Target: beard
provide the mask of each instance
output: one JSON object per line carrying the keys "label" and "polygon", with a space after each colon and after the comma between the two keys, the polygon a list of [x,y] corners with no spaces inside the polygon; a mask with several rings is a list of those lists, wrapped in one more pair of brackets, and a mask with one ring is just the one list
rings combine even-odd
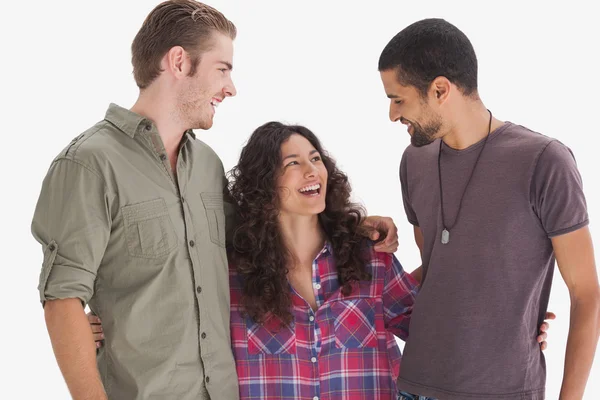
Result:
{"label": "beard", "polygon": [[199,129],[206,130],[211,128],[213,124],[212,106],[210,104],[210,100],[202,99],[204,100],[183,103],[180,108],[182,115],[190,129]]}
{"label": "beard", "polygon": [[192,86],[187,89],[184,93],[180,94],[179,99],[180,104],[178,112],[180,119],[184,122],[188,129],[198,129],[207,130],[211,128],[213,124],[213,110],[210,101],[213,96],[205,90]]}
{"label": "beard", "polygon": [[407,120],[406,121],[410,123],[413,129],[413,133],[411,136],[411,144],[415,147],[422,147],[430,144],[434,142],[436,138],[437,133],[440,131],[442,124],[441,118],[437,115],[424,125],[419,124],[419,123]]}

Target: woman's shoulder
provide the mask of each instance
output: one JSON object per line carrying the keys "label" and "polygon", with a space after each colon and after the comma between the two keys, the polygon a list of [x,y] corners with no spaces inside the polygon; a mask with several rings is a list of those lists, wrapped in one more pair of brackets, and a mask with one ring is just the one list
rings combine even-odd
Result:
{"label": "woman's shoulder", "polygon": [[375,250],[375,246],[379,243],[367,238],[362,244],[361,253],[365,262],[370,263],[380,264],[387,265],[391,265],[393,258],[393,254],[379,251]]}

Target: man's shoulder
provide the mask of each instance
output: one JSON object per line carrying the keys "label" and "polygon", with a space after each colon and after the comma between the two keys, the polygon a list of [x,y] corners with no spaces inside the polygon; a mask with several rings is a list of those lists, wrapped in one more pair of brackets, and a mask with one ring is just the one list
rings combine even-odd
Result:
{"label": "man's shoulder", "polygon": [[61,160],[69,160],[82,165],[95,169],[94,167],[100,162],[104,162],[119,152],[118,138],[115,134],[116,128],[106,121],[102,120],[73,138],[59,153],[54,159],[53,162]]}
{"label": "man's shoulder", "polygon": [[543,149],[550,143],[557,140],[553,138],[533,130],[527,127],[510,122],[506,122],[502,134],[498,136],[498,144],[505,148],[507,147],[512,149],[519,150],[518,153],[525,153],[529,152],[536,154]]}
{"label": "man's shoulder", "polygon": [[[511,154],[534,159],[551,143],[557,141],[556,139],[535,131],[527,127],[510,122],[506,122],[503,126],[497,129],[501,130],[490,139],[490,146]],[[407,146],[402,157],[402,164],[409,165],[427,163],[434,159],[437,159],[439,148],[439,138],[427,146],[417,147],[411,145]]]}
{"label": "man's shoulder", "polygon": [[203,158],[207,162],[216,163],[222,167],[222,162],[220,158],[213,148],[206,143],[194,136],[191,141],[193,150]]}
{"label": "man's shoulder", "polygon": [[403,153],[402,158],[401,165],[418,165],[422,163],[427,163],[434,159],[437,160],[438,153],[439,147],[439,142],[440,138],[429,144],[424,146],[418,147],[414,146],[410,144],[406,147]]}
{"label": "man's shoulder", "polygon": [[439,147],[439,140],[441,139],[436,139],[435,141],[427,145],[419,147],[414,146],[410,143],[405,149],[403,155],[405,157],[420,157],[437,156],[438,151]]}

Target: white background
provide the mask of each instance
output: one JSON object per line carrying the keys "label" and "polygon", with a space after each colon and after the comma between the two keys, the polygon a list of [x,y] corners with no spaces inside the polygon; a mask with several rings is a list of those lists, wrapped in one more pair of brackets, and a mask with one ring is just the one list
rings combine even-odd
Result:
{"label": "white background", "polygon": [[[213,129],[198,135],[219,153],[227,170],[235,164],[242,145],[255,128],[270,119],[304,124],[314,131],[351,178],[356,198],[365,204],[370,214],[391,215],[399,226],[400,248],[396,254],[408,271],[419,265],[419,256],[402,205],[398,171],[399,160],[410,139],[403,126],[388,122],[388,105],[377,70],[378,57],[385,44],[403,27],[425,17],[442,17],[458,26],[471,39],[479,59],[479,84],[481,97],[497,118],[512,121],[561,140],[574,151],[584,182],[595,247],[600,248],[600,233],[595,222],[600,218],[600,180],[596,176],[600,140],[597,125],[600,33],[591,2],[575,1],[556,3],[532,1],[461,2],[391,1],[215,1],[210,2],[238,26],[233,73],[239,96],[225,101],[218,109]],[[2,128],[2,212],[1,247],[3,276],[0,280],[0,365],[2,369],[0,399],[65,399],[69,397],[52,352],[36,290],[42,256],[41,247],[30,234],[30,225],[41,182],[52,159],[71,139],[102,118],[110,101],[130,108],[138,92],[131,75],[130,44],[147,13],[158,3],[154,1],[9,1],[0,12]],[[551,326],[547,359],[547,399],[557,399],[561,381],[569,317],[569,297],[565,286],[557,272],[549,308],[559,315]],[[600,399],[600,363],[597,357],[584,398],[592,400]]]}

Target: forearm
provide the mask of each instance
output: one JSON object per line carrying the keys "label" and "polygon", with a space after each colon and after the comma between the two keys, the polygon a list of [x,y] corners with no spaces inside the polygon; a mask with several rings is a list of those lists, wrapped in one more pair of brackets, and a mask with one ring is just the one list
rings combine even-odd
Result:
{"label": "forearm", "polygon": [[423,272],[422,270],[422,266],[419,266],[419,267],[412,271],[410,274],[420,285],[422,281],[422,276]]}
{"label": "forearm", "polygon": [[586,299],[573,301],[571,308],[570,328],[567,343],[564,372],[560,396],[560,400],[582,399],[589,374],[592,365],[600,331],[600,294]]}
{"label": "forearm", "polygon": [[48,330],[57,362],[66,382],[73,400],[103,400],[107,399],[96,365],[96,349],[92,333],[80,300],[76,299],[50,300],[45,305],[45,317]]}

